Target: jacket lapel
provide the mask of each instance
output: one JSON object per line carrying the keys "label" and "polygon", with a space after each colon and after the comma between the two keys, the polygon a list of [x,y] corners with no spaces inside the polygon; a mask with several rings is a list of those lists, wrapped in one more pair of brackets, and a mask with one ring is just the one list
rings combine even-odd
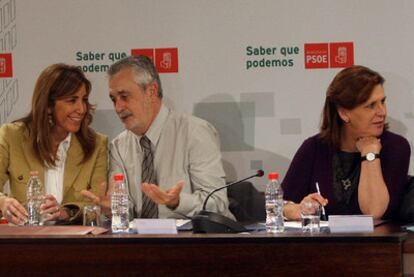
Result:
{"label": "jacket lapel", "polygon": [[[44,184],[44,167],[43,165],[36,157],[33,150],[32,145],[28,137],[28,133],[26,132],[23,134],[24,138],[22,141],[22,149],[24,149],[24,155],[27,161],[27,163],[29,167],[29,171],[37,171],[39,174],[40,179],[43,184]],[[30,172],[26,172],[25,174],[29,174],[27,175],[28,177]]]}
{"label": "jacket lapel", "polygon": [[75,134],[72,134],[70,145],[67,155],[65,165],[63,191],[63,195],[67,195],[66,194],[69,188],[73,186],[74,182],[80,171],[82,165],[80,163],[83,158],[83,151],[81,145],[78,140]]}

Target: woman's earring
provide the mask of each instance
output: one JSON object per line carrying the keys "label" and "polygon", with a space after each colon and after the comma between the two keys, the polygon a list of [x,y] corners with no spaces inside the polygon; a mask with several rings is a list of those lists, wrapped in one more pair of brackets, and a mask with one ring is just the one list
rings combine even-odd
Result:
{"label": "woman's earring", "polygon": [[48,120],[50,127],[53,127],[55,125],[53,119],[52,115],[50,112],[48,115]]}

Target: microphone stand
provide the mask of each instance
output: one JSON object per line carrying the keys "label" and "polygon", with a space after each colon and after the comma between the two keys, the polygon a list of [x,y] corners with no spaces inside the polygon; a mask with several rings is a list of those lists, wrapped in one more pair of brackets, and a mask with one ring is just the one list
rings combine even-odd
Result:
{"label": "microphone stand", "polygon": [[206,210],[207,201],[216,192],[255,177],[262,177],[264,174],[263,170],[258,170],[256,174],[221,187],[215,189],[208,194],[203,204],[202,210],[196,214],[192,217],[193,233],[232,233],[247,232],[247,229],[240,223],[229,218],[214,212],[210,212]]}

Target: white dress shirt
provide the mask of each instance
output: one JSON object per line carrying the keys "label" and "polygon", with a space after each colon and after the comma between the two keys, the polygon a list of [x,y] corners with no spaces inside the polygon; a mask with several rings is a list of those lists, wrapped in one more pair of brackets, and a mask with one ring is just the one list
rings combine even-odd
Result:
{"label": "white dress shirt", "polygon": [[63,191],[64,171],[67,154],[70,144],[71,136],[70,132],[67,137],[59,144],[57,152],[57,156],[58,160],[56,162],[56,166],[52,168],[45,167],[45,184],[46,194],[50,194],[54,196],[59,204],[61,204],[63,197]]}
{"label": "white dress shirt", "polygon": [[[154,167],[159,187],[166,192],[180,180],[184,180],[185,184],[181,192],[179,205],[174,211],[163,205],[158,205],[159,218],[181,218],[192,215],[201,210],[203,202],[209,192],[225,184],[225,175],[222,164],[219,140],[217,132],[211,124],[204,120],[193,116],[175,113],[162,104],[161,109],[145,135],[149,138],[154,156]],[[134,217],[139,217],[141,212],[142,204],[141,179],[141,168],[143,153],[139,141],[140,137],[126,129],[110,143],[110,183],[114,174],[120,173],[124,174],[129,190],[132,213]],[[207,203],[207,210],[217,212],[229,217],[234,218],[228,209],[228,199],[225,189],[214,194]]]}

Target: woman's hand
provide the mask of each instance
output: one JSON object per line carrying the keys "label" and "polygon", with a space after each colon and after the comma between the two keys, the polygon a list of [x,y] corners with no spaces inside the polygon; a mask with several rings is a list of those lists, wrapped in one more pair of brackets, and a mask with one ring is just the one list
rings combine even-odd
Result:
{"label": "woman's hand", "polygon": [[379,154],[381,150],[382,146],[380,141],[381,140],[377,138],[372,136],[370,137],[361,137],[357,139],[356,143],[356,147],[361,154],[361,156],[365,156],[368,153],[372,153]]}
{"label": "woman's hand", "polygon": [[44,203],[40,205],[40,212],[43,217],[45,221],[64,220],[65,220],[69,219],[69,215],[66,210],[61,207],[54,196],[52,195],[47,195],[46,194]]}
{"label": "woman's hand", "polygon": [[9,222],[18,225],[22,225],[27,221],[27,217],[28,215],[26,210],[16,199],[9,197],[5,196],[0,198],[0,207],[2,214],[8,221]]}
{"label": "woman's hand", "polygon": [[300,204],[290,203],[285,205],[284,208],[284,216],[289,220],[299,220],[301,219],[300,206],[302,203],[309,202],[313,202],[318,203],[322,206],[326,206],[328,204],[328,200],[317,193],[312,193],[303,198]]}

